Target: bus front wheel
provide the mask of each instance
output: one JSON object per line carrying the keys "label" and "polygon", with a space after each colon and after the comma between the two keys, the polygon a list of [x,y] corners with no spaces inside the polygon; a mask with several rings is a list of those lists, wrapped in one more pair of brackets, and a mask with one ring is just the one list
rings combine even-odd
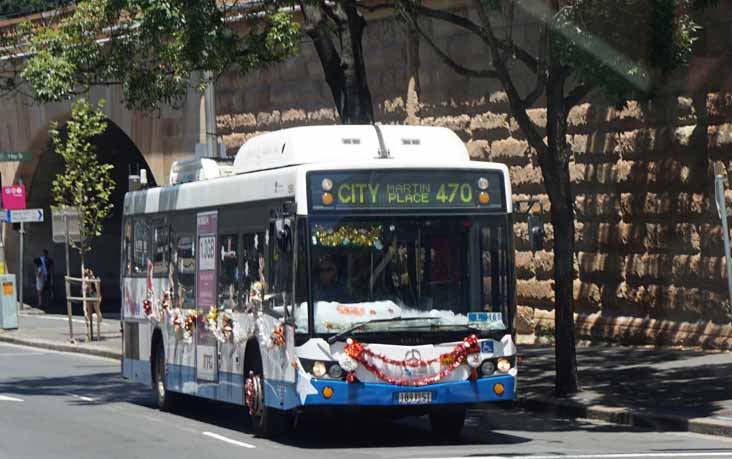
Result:
{"label": "bus front wheel", "polygon": [[466,411],[465,407],[448,406],[442,407],[438,410],[432,411],[429,414],[430,421],[433,433],[439,436],[452,439],[455,439],[459,437],[464,425],[466,416]]}
{"label": "bus front wheel", "polygon": [[289,417],[287,412],[270,407],[265,404],[264,378],[261,371],[251,370],[245,382],[245,402],[248,408],[252,427],[256,436],[264,438],[273,438],[283,434],[288,430],[289,424]]}

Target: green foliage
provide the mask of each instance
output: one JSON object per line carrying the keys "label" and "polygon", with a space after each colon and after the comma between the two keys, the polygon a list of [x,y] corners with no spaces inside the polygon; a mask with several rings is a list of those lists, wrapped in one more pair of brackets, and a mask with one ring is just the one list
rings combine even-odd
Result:
{"label": "green foliage", "polygon": [[108,126],[102,109],[105,102],[101,101],[96,108],[82,98],[73,103],[71,120],[67,124],[63,134],[55,123],[50,132],[55,152],[63,157],[65,164],[64,172],[56,176],[52,184],[53,203],[60,207],[70,206],[79,208],[81,219],[81,241],[73,246],[82,254],[90,249],[90,240],[102,234],[102,223],[110,214],[113,206],[110,200],[115,186],[111,173],[114,166],[100,162],[92,139],[103,133]]}
{"label": "green foliage", "polygon": [[31,55],[20,76],[32,87],[34,98],[43,103],[70,99],[96,85],[120,85],[129,109],[156,110],[163,104],[177,106],[185,99],[195,72],[210,71],[217,74],[233,68],[245,73],[282,61],[296,51],[299,43],[299,27],[290,14],[277,10],[281,2],[269,0],[252,3],[243,1],[227,3],[209,0],[80,0],[71,15],[60,16],[45,26],[27,23],[19,28],[18,47]]}
{"label": "green foliage", "polygon": [[560,53],[562,64],[571,69],[576,79],[590,85],[604,88],[611,103],[620,104],[631,92],[639,96],[652,96],[656,88],[674,70],[686,64],[699,29],[692,15],[694,9],[713,5],[714,0],[575,0],[554,15],[551,26],[560,34],[552,34],[556,39],[552,44]]}

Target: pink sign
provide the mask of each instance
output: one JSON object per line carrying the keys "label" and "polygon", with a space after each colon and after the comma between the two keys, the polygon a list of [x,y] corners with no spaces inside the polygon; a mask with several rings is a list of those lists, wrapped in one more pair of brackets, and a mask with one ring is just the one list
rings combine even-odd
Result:
{"label": "pink sign", "polygon": [[26,209],[26,191],[24,185],[2,186],[2,208],[12,210]]}

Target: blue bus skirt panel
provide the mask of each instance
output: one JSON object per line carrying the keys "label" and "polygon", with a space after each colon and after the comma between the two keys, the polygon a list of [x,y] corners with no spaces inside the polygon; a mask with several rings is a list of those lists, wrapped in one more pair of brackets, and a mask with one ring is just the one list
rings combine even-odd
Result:
{"label": "blue bus skirt panel", "polygon": [[[508,375],[502,375],[474,380],[442,383],[428,386],[412,387],[373,383],[348,383],[341,381],[318,379],[312,378],[311,383],[319,393],[306,396],[305,405],[348,405],[393,406],[399,405],[398,394],[406,392],[432,392],[432,400],[430,405],[441,404],[466,404],[484,402],[511,400],[515,399],[515,377]],[[324,388],[329,386],[333,392],[331,398],[324,398],[323,393]],[[500,396],[494,390],[494,386],[499,383],[503,385],[503,392]]]}

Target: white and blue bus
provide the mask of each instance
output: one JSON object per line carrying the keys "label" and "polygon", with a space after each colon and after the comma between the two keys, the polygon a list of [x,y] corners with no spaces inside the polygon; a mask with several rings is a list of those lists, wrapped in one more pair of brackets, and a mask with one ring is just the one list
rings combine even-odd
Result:
{"label": "white and blue bus", "polygon": [[122,269],[123,377],[152,386],[159,407],[168,410],[182,393],[246,406],[257,434],[268,437],[286,428],[291,415],[312,408],[380,407],[395,415],[429,415],[434,432],[456,435],[463,426],[466,406],[476,403],[513,400],[516,395],[515,288],[511,190],[506,165],[471,161],[463,142],[449,129],[411,126],[323,126],[286,129],[252,138],[241,147],[232,166],[205,159],[173,164],[170,186],[128,192],[124,204]]}

